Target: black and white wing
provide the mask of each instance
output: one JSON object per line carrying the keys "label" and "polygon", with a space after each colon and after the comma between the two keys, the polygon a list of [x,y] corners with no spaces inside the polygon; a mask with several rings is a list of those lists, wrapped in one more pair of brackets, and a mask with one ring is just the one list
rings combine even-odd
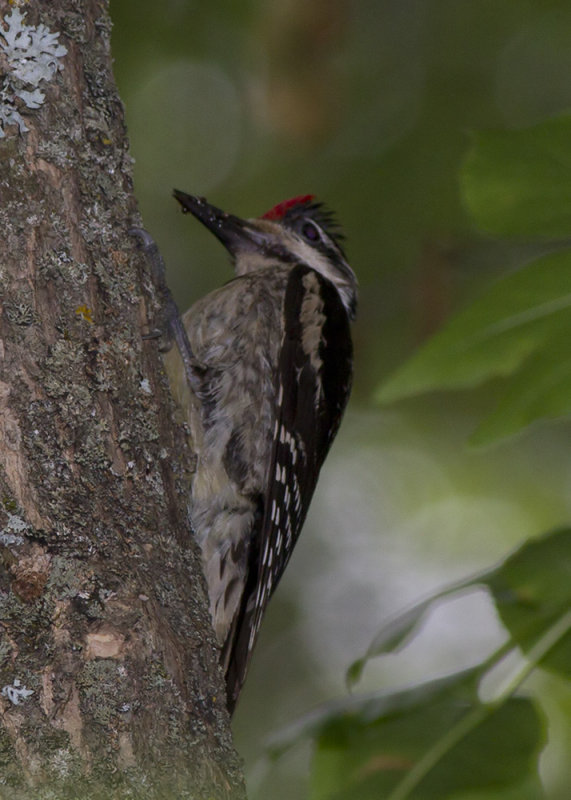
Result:
{"label": "black and white wing", "polygon": [[286,287],[283,310],[284,330],[276,378],[276,415],[272,447],[258,528],[252,532],[247,581],[240,612],[230,635],[227,674],[228,703],[231,711],[241,688],[266,606],[282,575],[301,531],[323,462],[339,426],[350,392],[352,377],[352,346],[347,312],[334,285],[315,270],[299,264],[290,273]]}

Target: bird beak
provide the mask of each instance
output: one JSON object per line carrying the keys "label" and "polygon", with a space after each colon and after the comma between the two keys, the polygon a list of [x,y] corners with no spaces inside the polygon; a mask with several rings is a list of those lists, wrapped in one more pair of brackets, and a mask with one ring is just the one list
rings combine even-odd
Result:
{"label": "bird beak", "polygon": [[174,190],[173,195],[181,205],[184,213],[191,213],[220,240],[232,255],[248,250],[257,250],[264,244],[262,234],[258,231],[247,221],[226,212],[208,203],[205,198],[187,194],[178,190]]}

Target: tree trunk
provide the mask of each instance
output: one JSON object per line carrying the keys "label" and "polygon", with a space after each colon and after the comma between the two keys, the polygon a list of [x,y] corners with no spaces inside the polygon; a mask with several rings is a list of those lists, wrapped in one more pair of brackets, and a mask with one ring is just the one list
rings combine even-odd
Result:
{"label": "tree trunk", "polygon": [[147,265],[127,231],[140,222],[134,199],[122,108],[113,82],[109,46],[110,24],[105,0],[54,0],[40,4],[0,1],[0,78],[0,118],[5,136],[0,141],[0,543],[0,793],[2,798],[223,798],[244,796],[238,760],[232,745],[217,652],[211,627],[198,554],[190,533],[186,512],[189,457],[184,432],[172,425],[172,405],[156,341],[142,339],[143,328],[157,311]]}

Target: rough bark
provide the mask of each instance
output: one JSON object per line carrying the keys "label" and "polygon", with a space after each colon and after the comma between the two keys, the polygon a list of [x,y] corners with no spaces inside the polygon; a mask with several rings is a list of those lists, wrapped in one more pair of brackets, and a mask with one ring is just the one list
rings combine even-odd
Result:
{"label": "rough bark", "polygon": [[[157,311],[148,267],[127,230],[140,222],[133,194],[123,112],[112,78],[109,45],[110,23],[105,0],[52,0],[21,5],[29,25],[42,23],[61,33],[59,42],[67,48],[60,72],[41,88],[47,97],[40,109],[20,109],[29,132],[7,125],[0,147],[0,587],[0,795],[7,798],[191,798],[244,797],[239,765],[232,743],[199,562],[186,519],[187,451],[183,433],[173,425],[171,402],[156,341],[143,339],[144,327]],[[14,4],[0,0],[0,19],[4,20]]]}

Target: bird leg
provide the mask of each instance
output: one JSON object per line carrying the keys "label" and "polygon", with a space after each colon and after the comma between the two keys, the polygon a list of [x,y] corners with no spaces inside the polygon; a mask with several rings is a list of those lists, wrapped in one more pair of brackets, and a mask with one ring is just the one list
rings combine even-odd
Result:
{"label": "bird leg", "polygon": [[139,239],[143,251],[151,268],[151,275],[155,290],[159,298],[161,307],[158,319],[143,338],[148,339],[152,338],[161,339],[159,347],[161,352],[167,352],[171,349],[173,340],[176,344],[182,360],[185,374],[189,387],[195,392],[199,386],[197,371],[199,365],[195,358],[175,301],[167,284],[165,264],[155,241],[147,231],[138,227],[133,227],[128,232]]}

